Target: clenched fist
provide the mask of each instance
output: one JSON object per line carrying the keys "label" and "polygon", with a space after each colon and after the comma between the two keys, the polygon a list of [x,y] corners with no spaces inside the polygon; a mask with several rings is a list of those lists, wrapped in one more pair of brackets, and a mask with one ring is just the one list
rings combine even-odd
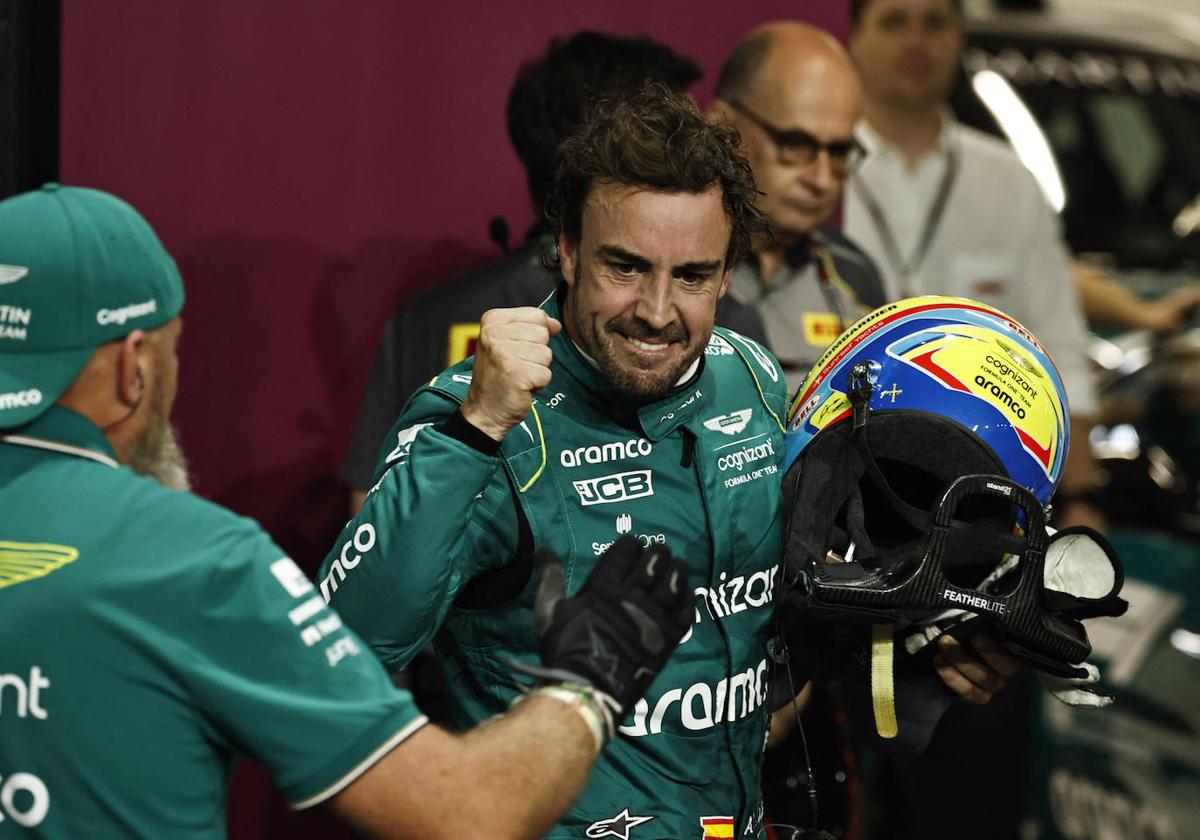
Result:
{"label": "clenched fist", "polygon": [[482,315],[471,386],[461,409],[463,418],[498,442],[509,430],[523,421],[530,411],[534,394],[547,386],[551,380],[550,366],[553,356],[548,341],[562,329],[561,323],[534,306],[489,310]]}

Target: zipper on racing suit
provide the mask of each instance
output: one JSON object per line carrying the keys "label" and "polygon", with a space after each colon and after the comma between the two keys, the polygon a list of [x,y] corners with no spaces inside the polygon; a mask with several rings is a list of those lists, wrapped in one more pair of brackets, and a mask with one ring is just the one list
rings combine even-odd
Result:
{"label": "zipper on racing suit", "polygon": [[[682,450],[680,465],[685,468],[690,467],[695,473],[704,514],[709,546],[706,582],[709,586],[718,586],[720,582],[716,578],[717,537],[714,528],[714,521],[706,490],[705,479],[700,464],[700,459],[695,458],[696,435],[685,426],[681,426]],[[736,814],[734,826],[735,837],[741,837],[750,815],[749,793],[746,789],[745,778],[733,741],[733,721],[726,720],[723,725],[726,748],[737,778],[741,801]],[[725,674],[728,679],[733,673],[732,651],[727,630],[721,620],[717,619],[714,624],[723,642],[725,654]]]}

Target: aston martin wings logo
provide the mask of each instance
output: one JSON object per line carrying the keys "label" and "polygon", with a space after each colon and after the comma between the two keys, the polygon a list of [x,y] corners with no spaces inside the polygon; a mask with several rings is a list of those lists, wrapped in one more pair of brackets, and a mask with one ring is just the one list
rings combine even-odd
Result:
{"label": "aston martin wings logo", "polygon": [[730,414],[717,416],[704,421],[703,425],[708,429],[730,435],[736,435],[744,430],[752,417],[753,409],[748,408],[733,412]]}
{"label": "aston martin wings logo", "polygon": [[75,547],[46,543],[32,543],[0,541],[0,588],[25,582],[48,575],[78,558],[79,552]]}
{"label": "aston martin wings logo", "polygon": [[19,266],[0,264],[0,285],[4,285],[14,283],[25,277],[28,273],[28,268],[23,266]]}

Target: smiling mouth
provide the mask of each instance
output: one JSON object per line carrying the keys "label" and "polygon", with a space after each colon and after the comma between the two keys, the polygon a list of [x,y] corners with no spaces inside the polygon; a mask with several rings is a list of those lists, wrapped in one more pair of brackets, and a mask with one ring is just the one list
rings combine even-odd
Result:
{"label": "smiling mouth", "polygon": [[668,341],[664,342],[650,342],[626,336],[622,336],[625,340],[635,348],[644,352],[653,353],[660,353],[664,352],[670,348],[673,342]]}

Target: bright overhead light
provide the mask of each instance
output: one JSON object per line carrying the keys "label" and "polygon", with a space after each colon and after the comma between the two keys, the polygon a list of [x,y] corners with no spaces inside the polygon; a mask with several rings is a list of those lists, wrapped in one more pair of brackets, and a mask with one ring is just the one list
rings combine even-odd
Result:
{"label": "bright overhead light", "polygon": [[1197,195],[1194,199],[1182,208],[1173,222],[1173,230],[1178,237],[1183,238],[1200,231],[1200,195]]}
{"label": "bright overhead light", "polygon": [[1002,76],[992,70],[981,70],[972,75],[972,87],[1007,136],[1020,160],[1033,175],[1047,200],[1056,212],[1061,212],[1066,202],[1065,188],[1051,148],[1044,133],[1018,94]]}
{"label": "bright overhead light", "polygon": [[1180,628],[1173,631],[1170,638],[1170,642],[1174,648],[1189,656],[1200,659],[1200,634],[1193,633],[1184,629]]}

